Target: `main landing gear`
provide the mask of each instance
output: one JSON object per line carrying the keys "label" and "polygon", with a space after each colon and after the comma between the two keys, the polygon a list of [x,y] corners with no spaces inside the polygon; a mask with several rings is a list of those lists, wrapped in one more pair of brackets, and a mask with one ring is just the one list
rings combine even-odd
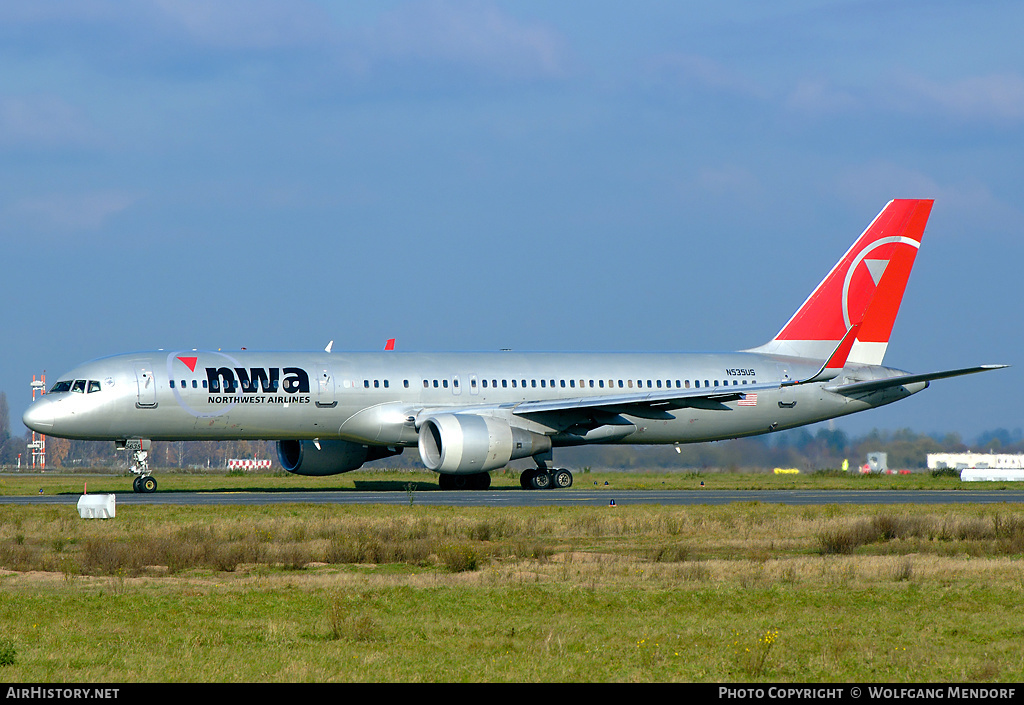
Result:
{"label": "main landing gear", "polygon": [[565,489],[571,487],[573,483],[573,477],[570,471],[566,469],[549,469],[544,466],[523,471],[520,478],[520,482],[523,489]]}

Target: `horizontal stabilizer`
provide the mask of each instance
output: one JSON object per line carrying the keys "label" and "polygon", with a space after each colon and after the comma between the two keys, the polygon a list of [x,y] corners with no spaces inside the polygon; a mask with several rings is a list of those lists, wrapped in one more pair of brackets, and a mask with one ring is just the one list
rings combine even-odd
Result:
{"label": "horizontal stabilizer", "polygon": [[846,395],[856,393],[877,391],[883,389],[901,386],[914,383],[925,382],[1005,368],[1010,365],[984,365],[967,368],[929,373],[903,375],[882,379],[851,383],[826,388],[828,391]]}

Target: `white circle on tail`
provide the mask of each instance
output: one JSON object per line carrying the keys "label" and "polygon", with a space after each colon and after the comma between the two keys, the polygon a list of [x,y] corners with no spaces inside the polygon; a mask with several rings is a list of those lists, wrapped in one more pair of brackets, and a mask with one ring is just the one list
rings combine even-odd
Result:
{"label": "white circle on tail", "polygon": [[[908,244],[916,249],[920,248],[920,243],[912,238],[901,236],[890,236],[876,240],[857,254],[846,273],[842,293],[842,308],[845,326],[848,331],[852,324],[849,308],[849,290],[853,275],[859,265],[867,256],[870,252],[884,245],[896,243]],[[868,267],[876,286],[881,277],[881,272]]]}

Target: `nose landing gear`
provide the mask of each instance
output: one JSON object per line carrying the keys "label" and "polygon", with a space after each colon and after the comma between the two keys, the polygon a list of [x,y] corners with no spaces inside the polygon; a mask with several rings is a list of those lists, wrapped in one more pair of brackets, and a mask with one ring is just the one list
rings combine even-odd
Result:
{"label": "nose landing gear", "polygon": [[133,491],[137,493],[154,493],[157,488],[157,481],[150,475],[148,465],[148,450],[151,442],[147,439],[129,439],[123,442],[117,441],[116,450],[126,450],[131,452],[131,458],[129,470],[136,475],[133,481]]}

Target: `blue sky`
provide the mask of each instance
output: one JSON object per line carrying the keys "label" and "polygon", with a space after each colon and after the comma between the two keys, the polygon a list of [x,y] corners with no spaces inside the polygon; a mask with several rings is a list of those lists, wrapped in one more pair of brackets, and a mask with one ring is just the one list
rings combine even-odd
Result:
{"label": "blue sky", "polygon": [[754,346],[770,339],[886,201],[897,196],[937,200],[885,361],[919,372],[993,362],[1015,364],[1010,370],[943,382],[900,404],[835,422],[852,434],[876,427],[964,433],[1024,426],[1019,402],[1024,204],[1024,6],[1016,2],[637,2],[168,0],[0,2],[0,217],[4,305],[0,381],[16,420],[28,403],[30,377],[45,370],[50,380],[87,358],[156,348],[297,349],[374,350],[394,336],[402,350],[727,350]]}

